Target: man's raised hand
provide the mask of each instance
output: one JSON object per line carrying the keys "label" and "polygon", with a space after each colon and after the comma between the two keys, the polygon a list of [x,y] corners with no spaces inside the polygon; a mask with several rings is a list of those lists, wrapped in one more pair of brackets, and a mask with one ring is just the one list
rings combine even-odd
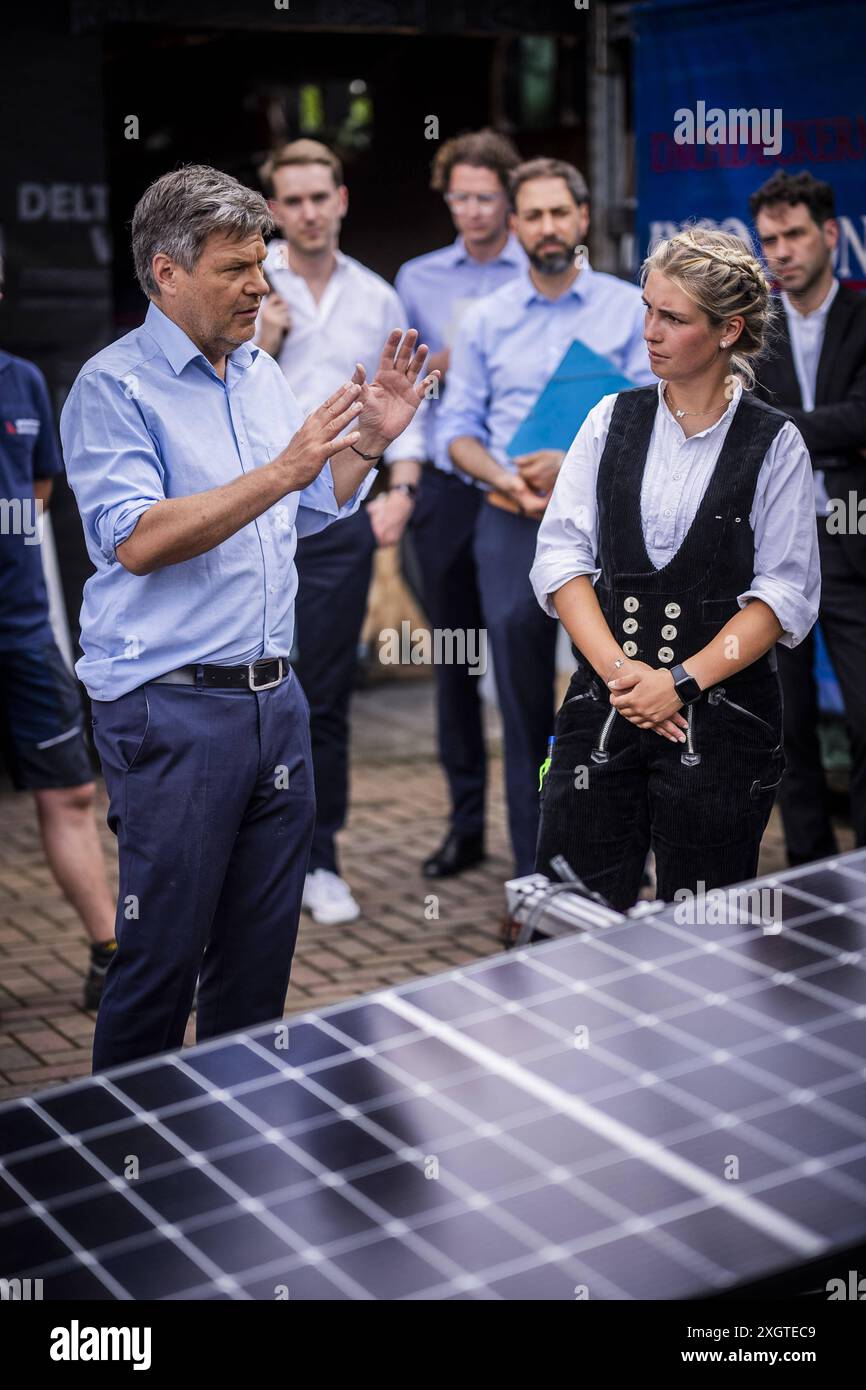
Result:
{"label": "man's raised hand", "polygon": [[280,462],[286,472],[289,483],[287,491],[302,490],[316,478],[329,458],[357,443],[361,432],[356,428],[339,438],[340,432],[357,419],[362,408],[359,398],[361,386],[353,381],[346,383],[320,406],[309,415],[275,462]]}
{"label": "man's raised hand", "polygon": [[389,335],[383,347],[376,374],[372,381],[367,381],[365,368],[358,362],[352,379],[361,389],[362,411],[358,421],[362,441],[361,452],[378,454],[405,430],[428,389],[438,380],[440,373],[437,369],[418,381],[429,351],[425,344],[417,345],[418,331],[410,328],[404,335],[401,329],[395,329]]}

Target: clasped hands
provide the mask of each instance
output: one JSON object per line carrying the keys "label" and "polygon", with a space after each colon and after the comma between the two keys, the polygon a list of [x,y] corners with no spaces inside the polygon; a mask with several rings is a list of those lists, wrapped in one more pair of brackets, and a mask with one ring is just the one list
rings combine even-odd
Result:
{"label": "clasped hands", "polygon": [[673,683],[672,674],[669,668],[654,668],[641,661],[625,660],[619,668],[611,667],[607,682],[610,693],[610,703],[627,719],[643,729],[652,729],[661,736],[675,742],[684,742],[687,719],[679,712],[683,706]]}
{"label": "clasped hands", "polygon": [[516,474],[507,474],[498,489],[506,493],[517,503],[524,515],[539,520],[544,514],[565,455],[563,451],[555,449],[542,449],[531,453],[514,457],[514,462],[518,470]]}

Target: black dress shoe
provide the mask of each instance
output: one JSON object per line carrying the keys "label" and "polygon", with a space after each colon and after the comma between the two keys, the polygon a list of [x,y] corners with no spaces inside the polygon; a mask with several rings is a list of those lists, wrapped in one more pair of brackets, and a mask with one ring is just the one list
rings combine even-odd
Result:
{"label": "black dress shoe", "polygon": [[422,875],[428,878],[442,878],[452,876],[483,861],[485,857],[482,835],[461,836],[452,831],[436,852],[425,860],[422,865]]}

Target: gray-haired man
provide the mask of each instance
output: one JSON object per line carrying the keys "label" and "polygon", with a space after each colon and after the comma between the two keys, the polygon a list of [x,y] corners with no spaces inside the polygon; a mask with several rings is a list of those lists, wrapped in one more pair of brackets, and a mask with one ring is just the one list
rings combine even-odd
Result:
{"label": "gray-haired man", "polygon": [[266,353],[248,346],[267,284],[261,273],[271,221],[266,201],[224,173],[193,165],[157,179],[139,201],[132,224],[137,279],[151,302],[143,325],[98,354],[82,368],[63,411],[61,430],[69,479],[79,504],[94,573],[85,586],[78,671],[93,700],[94,734],[110,796],[109,823],[118,837],[120,866],[116,956],[108,975],[93,1046],[96,1070],[181,1045],[199,970],[198,1040],[261,1023],[282,1014],[315,815],[306,700],[289,666],[297,578],[293,560],[297,539],[355,511],[374,480],[369,466],[408,424],[433,377],[418,382],[427,348],[414,349],[415,333],[389,335],[375,379],[367,383],[363,367],[305,421],[280,369]]}

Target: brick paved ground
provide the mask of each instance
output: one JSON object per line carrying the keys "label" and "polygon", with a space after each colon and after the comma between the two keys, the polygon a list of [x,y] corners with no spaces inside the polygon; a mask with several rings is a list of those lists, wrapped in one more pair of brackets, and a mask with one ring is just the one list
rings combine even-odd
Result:
{"label": "brick paved ground", "polygon": [[[498,929],[504,901],[502,884],[512,874],[505,829],[497,719],[489,717],[492,759],[487,863],[439,886],[423,880],[417,866],[441,837],[448,800],[434,754],[432,684],[414,679],[375,686],[357,694],[354,714],[352,811],[343,840],[342,871],[353,887],[364,912],[361,921],[348,927],[319,928],[304,914],[287,1005],[288,1014],[323,1006],[357,993],[439,971],[499,950]],[[80,1007],[81,984],[88,956],[86,940],[75,913],[64,902],[43,860],[31,798],[0,793],[0,1100],[88,1074],[94,1018]],[[775,812],[763,843],[761,868],[764,873],[784,865],[778,817]],[[105,825],[105,796],[100,782],[99,820],[114,880],[115,841]],[[427,916],[430,892],[438,896],[438,920]],[[851,832],[841,831],[841,848],[851,848]],[[186,1041],[194,1041],[191,1023]]]}

